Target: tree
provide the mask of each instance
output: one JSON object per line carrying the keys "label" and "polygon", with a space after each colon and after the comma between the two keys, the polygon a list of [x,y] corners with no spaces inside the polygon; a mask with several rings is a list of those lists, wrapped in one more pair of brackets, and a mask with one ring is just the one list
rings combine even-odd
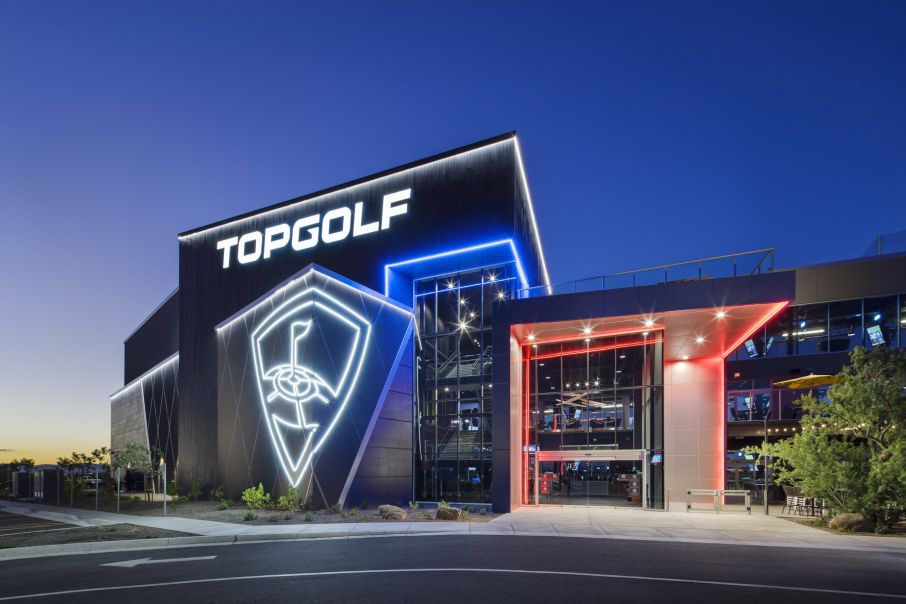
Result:
{"label": "tree", "polygon": [[111,458],[112,450],[106,447],[102,447],[99,449],[94,449],[91,453],[96,462],[101,466],[102,470],[100,473],[101,479],[107,487],[108,496],[112,495],[112,488],[113,484],[111,479],[112,477]]}
{"label": "tree", "polygon": [[124,451],[111,452],[111,460],[110,465],[111,469],[115,469],[120,468],[143,474],[146,481],[151,481],[160,474],[159,465],[155,462],[155,458],[160,459],[163,454],[161,450],[155,447],[150,450],[133,443],[127,443],[124,447]]}
{"label": "tree", "polygon": [[869,352],[860,347],[851,352],[850,363],[836,376],[844,381],[829,388],[826,402],[809,394],[796,401],[802,408],[801,433],[767,446],[747,447],[747,452],[770,457],[778,480],[802,487],[803,493],[827,500],[831,506],[842,511],[865,514],[879,527],[888,527],[900,520],[906,507],[906,354],[879,348]]}

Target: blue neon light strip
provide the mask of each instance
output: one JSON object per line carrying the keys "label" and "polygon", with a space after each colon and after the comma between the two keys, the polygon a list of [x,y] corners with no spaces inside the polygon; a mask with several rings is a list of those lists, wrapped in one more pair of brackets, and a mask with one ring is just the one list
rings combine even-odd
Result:
{"label": "blue neon light strip", "polygon": [[[487,248],[509,244],[512,251],[520,279],[524,287],[528,287],[528,281],[514,243],[511,239],[507,239],[441,253],[400,262],[385,265],[385,295],[389,296],[390,274],[390,268],[433,260],[440,258],[453,256]],[[428,278],[432,278],[427,275],[418,279]],[[464,269],[450,272],[463,272]],[[492,264],[501,264],[499,261]],[[434,277],[443,276],[441,275],[433,275]]]}

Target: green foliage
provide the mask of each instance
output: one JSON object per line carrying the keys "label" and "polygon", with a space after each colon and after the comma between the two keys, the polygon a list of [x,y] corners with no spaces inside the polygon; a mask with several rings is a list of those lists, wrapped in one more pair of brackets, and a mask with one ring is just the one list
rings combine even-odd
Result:
{"label": "green foliage", "polygon": [[304,520],[307,522],[311,522],[315,519],[311,511],[307,511],[305,515]]}
{"label": "green foliage", "polygon": [[300,489],[290,486],[288,490],[288,495],[278,497],[277,508],[287,511],[291,511],[296,508],[299,495]]}
{"label": "green foliage", "polygon": [[186,496],[194,502],[197,502],[198,498],[202,495],[203,484],[201,479],[199,479],[193,483]]}
{"label": "green foliage", "polygon": [[357,507],[352,507],[350,511],[351,514],[354,515],[358,515],[359,510],[358,509]]}
{"label": "green foliage", "polygon": [[249,509],[264,509],[270,505],[270,494],[266,494],[263,488],[263,484],[259,482],[259,487],[246,489],[243,493],[242,499],[247,505]]}
{"label": "green foliage", "polygon": [[746,448],[746,452],[771,457],[777,481],[800,486],[805,494],[827,500],[831,507],[846,512],[864,514],[878,526],[888,527],[898,522],[906,508],[906,376],[906,354],[878,348],[868,353],[860,346],[850,354],[850,363],[837,376],[845,381],[829,387],[826,402],[809,395],[801,397],[797,402],[802,408],[801,431],[790,438],[764,446]]}
{"label": "green foliage", "polygon": [[320,517],[323,516],[323,510],[318,510],[316,514],[316,515]]}
{"label": "green foliage", "polygon": [[288,521],[292,519],[292,514],[287,512],[287,513],[284,514],[284,519]]}
{"label": "green foliage", "polygon": [[363,514],[361,516],[361,520],[362,522],[369,521],[369,517],[367,515]]}
{"label": "green foliage", "polygon": [[342,519],[346,519],[348,514],[347,511],[343,510],[340,511],[340,516]]}
{"label": "green foliage", "polygon": [[209,492],[209,498],[212,500],[219,500],[223,501],[223,489],[222,485],[216,488],[212,488]]}
{"label": "green foliage", "polygon": [[429,519],[432,518],[431,514],[428,510],[424,510],[426,511],[423,511],[422,516]]}
{"label": "green foliage", "polygon": [[108,526],[107,532],[115,532],[119,530],[119,527],[115,526],[110,526],[109,528]]}
{"label": "green foliage", "polygon": [[257,519],[257,515],[253,512],[249,511],[241,518],[245,521],[252,521]]}
{"label": "green foliage", "polygon": [[230,506],[227,502],[223,501],[215,507],[217,508],[215,509],[222,511],[228,509]]}
{"label": "green foliage", "polygon": [[465,511],[462,511],[461,518],[464,519],[468,519],[470,515],[470,513],[471,512],[463,510]]}
{"label": "green foliage", "polygon": [[177,485],[175,481],[167,485],[167,495],[171,497],[170,502],[173,508],[174,512],[178,510],[178,504],[181,502],[186,501],[186,498],[180,496],[179,494],[183,489]]}
{"label": "green foliage", "polygon": [[369,509],[370,505],[369,500],[368,498],[363,498],[361,505],[361,510],[365,510]]}
{"label": "green foliage", "polygon": [[141,498],[139,496],[135,496],[132,498],[132,502],[135,503],[139,503],[141,502]]}
{"label": "green foliage", "polygon": [[882,534],[881,535],[889,533],[889,532],[891,528],[890,526],[875,526],[875,527],[874,531],[878,534]]}
{"label": "green foliage", "polygon": [[268,522],[277,522],[279,519],[277,515],[272,515],[268,518]]}
{"label": "green foliage", "polygon": [[450,507],[450,504],[443,500],[441,500],[438,504],[438,509],[443,508]]}
{"label": "green foliage", "polygon": [[415,502],[411,501],[409,503],[409,508],[410,512],[414,512],[417,508],[417,504]]}
{"label": "green foliage", "polygon": [[340,512],[342,508],[342,506],[339,502],[330,506],[330,513],[332,514],[336,514]]}
{"label": "green foliage", "polygon": [[481,516],[483,516],[487,515],[487,507],[482,507],[479,512]]}

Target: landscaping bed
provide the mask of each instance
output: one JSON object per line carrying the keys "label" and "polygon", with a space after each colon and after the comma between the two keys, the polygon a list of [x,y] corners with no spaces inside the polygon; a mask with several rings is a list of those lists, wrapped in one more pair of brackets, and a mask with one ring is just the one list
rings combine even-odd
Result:
{"label": "landscaping bed", "polygon": [[889,528],[887,532],[881,534],[872,532],[854,532],[831,529],[819,520],[815,518],[799,517],[792,517],[780,516],[780,518],[803,525],[812,527],[829,533],[836,534],[883,537],[906,538],[906,522],[901,522]]}
{"label": "landscaping bed", "polygon": [[189,537],[194,535],[178,531],[144,527],[128,524],[118,524],[105,526],[65,529],[0,536],[0,549],[24,547],[96,542],[137,540],[159,538]]}
{"label": "landscaping bed", "polygon": [[[203,500],[197,502],[179,503],[175,509],[172,503],[167,504],[167,516],[251,525],[324,524],[371,522],[435,522],[436,507],[432,506],[410,511],[408,504],[400,506],[407,514],[406,520],[384,520],[377,511],[378,504],[371,504],[367,510],[358,509],[356,514],[352,514],[350,508],[343,508],[347,518],[342,517],[340,513],[333,514],[326,510],[312,512],[312,520],[306,521],[306,511],[285,512],[274,508],[249,510],[245,503],[239,502],[225,509],[218,509],[222,502]],[[131,497],[120,501],[120,513],[138,516],[163,517],[163,503],[157,500],[149,505],[142,501],[136,502]],[[488,512],[483,517],[476,507],[468,516],[460,521],[477,522],[487,522],[502,515]],[[94,510],[94,498],[76,498],[74,507],[79,509]],[[102,500],[98,510],[106,512],[116,512],[116,500],[106,501]],[[71,507],[67,504],[59,506],[59,512],[64,513]],[[249,511],[257,517],[252,520],[243,519]],[[426,511],[431,518],[423,517]]]}

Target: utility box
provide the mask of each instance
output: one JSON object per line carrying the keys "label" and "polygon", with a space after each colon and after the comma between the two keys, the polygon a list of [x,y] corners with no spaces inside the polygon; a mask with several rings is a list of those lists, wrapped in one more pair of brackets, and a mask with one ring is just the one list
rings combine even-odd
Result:
{"label": "utility box", "polygon": [[62,496],[64,478],[62,470],[54,469],[48,469],[44,470],[36,470],[33,479],[33,489],[34,497],[44,502],[54,504],[58,503]]}
{"label": "utility box", "polygon": [[17,499],[26,499],[30,497],[31,490],[32,478],[27,472],[17,472],[12,474],[12,495]]}

